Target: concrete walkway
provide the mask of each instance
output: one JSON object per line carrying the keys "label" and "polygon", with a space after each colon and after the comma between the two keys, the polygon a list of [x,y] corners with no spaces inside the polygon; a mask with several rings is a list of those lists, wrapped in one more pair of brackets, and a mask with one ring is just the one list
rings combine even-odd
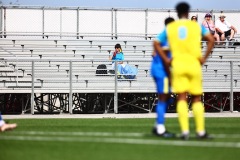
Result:
{"label": "concrete walkway", "polygon": [[[157,114],[153,113],[147,113],[141,114],[143,113],[135,114],[71,114],[67,114],[63,113],[65,114],[42,114],[44,115],[37,114],[33,115],[29,114],[13,115],[3,115],[3,118],[6,119],[42,119],[61,118],[114,118],[112,119],[119,118],[117,119],[126,118],[155,118]],[[228,112],[222,112],[218,113],[205,113],[205,117],[240,117],[240,112],[232,112],[234,113]],[[168,113],[167,112],[166,117],[169,118],[177,117],[177,114],[175,113]],[[192,117],[192,113],[189,113],[189,116]]]}

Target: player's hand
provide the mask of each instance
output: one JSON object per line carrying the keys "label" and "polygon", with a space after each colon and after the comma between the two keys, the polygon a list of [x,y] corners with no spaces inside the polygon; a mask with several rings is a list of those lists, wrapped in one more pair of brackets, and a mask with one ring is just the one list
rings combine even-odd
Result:
{"label": "player's hand", "polygon": [[170,67],[171,65],[172,59],[170,59],[168,58],[165,63],[167,67]]}
{"label": "player's hand", "polygon": [[206,59],[202,57],[199,59],[201,65],[203,65],[206,61]]}
{"label": "player's hand", "polygon": [[164,64],[164,68],[166,72],[168,77],[169,77],[169,85],[171,85],[171,76],[170,69],[171,61],[173,60],[170,59],[166,59],[169,61],[165,62],[164,60],[163,66]]}
{"label": "player's hand", "polygon": [[114,58],[115,57],[117,53],[116,50],[113,54]]}

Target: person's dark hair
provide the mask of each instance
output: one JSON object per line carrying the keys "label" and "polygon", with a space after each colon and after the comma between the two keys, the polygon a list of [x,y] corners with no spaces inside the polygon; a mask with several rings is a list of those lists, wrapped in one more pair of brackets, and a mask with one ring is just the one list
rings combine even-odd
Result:
{"label": "person's dark hair", "polygon": [[118,48],[122,49],[120,44],[116,44],[115,47],[115,49]]}
{"label": "person's dark hair", "polygon": [[164,24],[165,22],[165,26],[166,25],[174,21],[174,18],[170,17],[168,17],[167,19],[166,17]]}
{"label": "person's dark hair", "polygon": [[196,22],[198,20],[196,16],[192,16],[191,19],[191,20],[196,19]]}
{"label": "person's dark hair", "polygon": [[188,14],[188,13],[190,9],[190,5],[188,3],[184,2],[181,2],[177,4],[175,8],[176,8],[178,15],[178,17],[180,17],[184,14]]}

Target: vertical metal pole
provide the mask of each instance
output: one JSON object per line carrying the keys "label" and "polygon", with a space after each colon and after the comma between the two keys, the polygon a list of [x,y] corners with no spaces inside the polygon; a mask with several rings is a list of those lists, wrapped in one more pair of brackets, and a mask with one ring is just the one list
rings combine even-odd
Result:
{"label": "vertical metal pole", "polygon": [[3,27],[2,29],[3,22],[2,15],[3,7],[0,7],[0,38],[4,37],[2,36],[3,32]]}
{"label": "vertical metal pole", "polygon": [[62,8],[60,8],[60,40],[62,37]]}
{"label": "vertical metal pole", "polygon": [[148,9],[146,9],[145,12],[145,38],[147,41],[148,29]]}
{"label": "vertical metal pole", "polygon": [[117,40],[117,9],[115,9],[115,37]]}
{"label": "vertical metal pole", "polygon": [[31,88],[32,86],[31,99],[31,114],[34,114],[34,84],[35,70],[34,72],[35,66],[34,67],[35,64],[33,60],[32,62],[32,84]]}
{"label": "vertical metal pole", "polygon": [[79,39],[79,6],[77,9],[77,27],[76,25],[77,29],[76,27],[77,31],[77,39]]}
{"label": "vertical metal pole", "polygon": [[70,66],[69,71],[70,75],[68,76],[70,77],[69,80],[70,86],[69,99],[69,113],[72,114],[72,61],[70,61],[70,65],[69,68]]}
{"label": "vertical metal pole", "polygon": [[234,105],[233,98],[234,100],[233,95],[234,97],[233,90],[233,63],[234,62],[230,61],[230,70],[231,74],[230,83],[230,112],[233,112],[233,108],[234,110],[233,105]]}
{"label": "vertical metal pole", "polygon": [[113,13],[114,9],[112,7],[111,14],[111,39],[113,39],[113,34],[114,30],[113,32],[114,28],[114,14],[113,16],[114,12]]}
{"label": "vertical metal pole", "polygon": [[114,65],[115,67],[115,85],[114,100],[114,113],[117,114],[118,112],[118,89],[117,78],[118,74],[117,76],[118,70],[117,66],[118,68],[118,63],[116,60]]}
{"label": "vertical metal pole", "polygon": [[2,37],[6,38],[6,8],[4,8],[4,36]]}
{"label": "vertical metal pole", "polygon": [[16,65],[16,77],[17,75],[16,80],[16,84],[18,87],[18,81],[19,77],[18,72],[18,57],[16,55],[17,60]]}
{"label": "vertical metal pole", "polygon": [[44,40],[44,35],[45,33],[44,34],[45,30],[45,15],[44,6],[42,9],[42,34],[43,36],[42,36]]}

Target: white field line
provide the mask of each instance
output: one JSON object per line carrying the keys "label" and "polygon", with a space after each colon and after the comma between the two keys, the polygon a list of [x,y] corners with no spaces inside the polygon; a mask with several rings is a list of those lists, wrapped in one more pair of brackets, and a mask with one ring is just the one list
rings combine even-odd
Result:
{"label": "white field line", "polygon": [[[103,119],[101,118],[111,119],[120,118],[118,119],[125,118],[156,118],[156,113],[149,113],[139,114],[141,113],[133,114],[115,114],[111,113],[103,114],[74,114],[62,113],[64,114],[52,115],[36,115],[38,114],[33,115],[29,114],[13,115],[4,115],[3,118],[6,119],[55,119],[53,118],[58,119],[68,118],[73,119],[77,118],[82,119]],[[215,118],[224,117],[240,117],[240,113],[238,112],[239,113],[232,112],[234,113],[228,112],[219,112],[217,113],[205,113],[205,117],[217,117]],[[174,118],[178,117],[177,113],[166,113],[165,117],[168,118]],[[193,113],[189,113],[189,117],[193,117]]]}
{"label": "white field line", "polygon": [[226,139],[224,138],[229,139],[236,139],[240,138],[240,134],[212,134],[213,137],[218,138],[223,138]]}
{"label": "white field line", "polygon": [[[20,131],[16,132],[17,131],[10,133],[13,134],[34,135],[43,135],[60,136],[88,136],[105,137],[143,137],[147,135],[143,133],[132,133],[114,132],[53,132],[35,131]],[[213,138],[224,138],[231,139],[240,139],[240,134],[210,134],[214,137]],[[190,135],[193,137],[196,135]]]}
{"label": "white field line", "polygon": [[121,138],[107,138],[103,137],[99,138],[91,137],[55,137],[29,136],[8,136],[0,135],[0,140],[10,140],[29,141],[42,141],[61,142],[84,142],[103,143],[107,143],[126,144],[131,144],[150,145],[154,145],[173,146],[180,146],[199,147],[210,147],[229,148],[240,148],[240,142],[213,142],[193,141],[175,141],[169,140],[171,141],[163,140],[155,140],[141,139]]}
{"label": "white field line", "polygon": [[18,134],[35,135],[50,135],[55,136],[53,135],[58,136],[94,136],[107,137],[111,136],[118,137],[142,137],[145,135],[142,133],[130,133],[114,132],[51,132],[35,131],[20,131],[16,132],[12,132],[12,134]]}

